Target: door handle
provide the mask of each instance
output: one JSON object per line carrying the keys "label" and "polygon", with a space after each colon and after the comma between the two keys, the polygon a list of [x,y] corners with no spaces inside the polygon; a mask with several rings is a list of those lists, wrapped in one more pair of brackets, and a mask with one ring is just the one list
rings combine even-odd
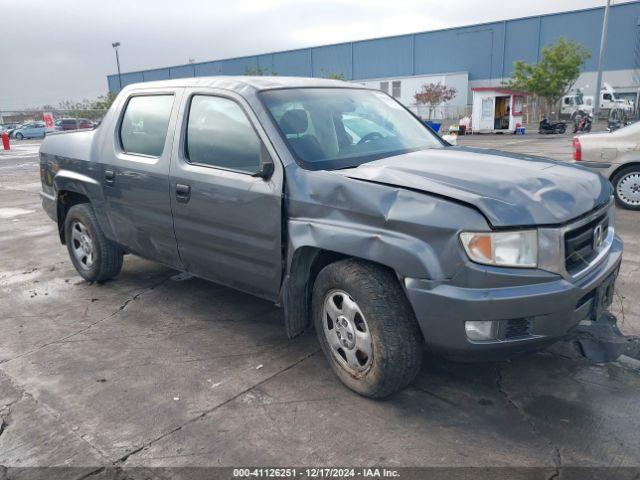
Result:
{"label": "door handle", "polygon": [[105,185],[109,186],[113,186],[115,182],[115,171],[111,169],[107,169],[104,173],[104,181]]}
{"label": "door handle", "polygon": [[176,197],[177,201],[182,203],[186,203],[189,201],[190,197],[190,187],[189,185],[181,184],[176,184]]}

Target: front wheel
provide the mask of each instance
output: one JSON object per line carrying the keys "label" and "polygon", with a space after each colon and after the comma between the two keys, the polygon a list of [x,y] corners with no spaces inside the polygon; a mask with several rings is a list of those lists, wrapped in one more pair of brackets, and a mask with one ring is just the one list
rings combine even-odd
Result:
{"label": "front wheel", "polygon": [[632,210],[640,210],[640,166],[631,166],[620,171],[611,179],[614,189],[614,193],[617,204],[624,208]]}
{"label": "front wheel", "polygon": [[110,279],[118,275],[122,267],[123,261],[123,253],[119,248],[105,237],[100,227],[95,214],[90,204],[83,203],[72,206],[65,219],[65,240],[72,263],[81,277],[90,282],[102,282]]}
{"label": "front wheel", "polygon": [[20,132],[16,133],[14,137],[18,140],[22,140],[24,137],[25,136],[21,133]]}
{"label": "front wheel", "polygon": [[564,134],[566,131],[566,124],[565,126],[564,124],[559,127],[559,132],[560,134]]}
{"label": "front wheel", "polygon": [[410,305],[393,272],[363,261],[348,259],[328,265],[317,276],[313,291],[313,315],[315,328],[324,353],[333,371],[347,387],[364,396],[374,398],[385,397],[408,385],[415,377],[419,371],[422,359],[422,336]]}

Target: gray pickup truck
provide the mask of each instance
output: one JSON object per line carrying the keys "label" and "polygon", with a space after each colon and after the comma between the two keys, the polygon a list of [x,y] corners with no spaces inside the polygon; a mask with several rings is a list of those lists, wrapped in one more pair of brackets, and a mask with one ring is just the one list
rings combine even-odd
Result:
{"label": "gray pickup truck", "polygon": [[606,179],[583,168],[541,158],[449,146],[397,101],[382,92],[334,80],[275,77],[211,77],[128,85],[120,94],[96,130],[47,135],[40,149],[43,207],[56,224],[78,274],[90,282],[103,282],[119,275],[126,252],[275,302],[283,307],[286,332],[292,338],[314,326],[329,364],[343,383],[362,395],[381,398],[409,384],[420,369],[424,348],[465,360],[504,357],[547,347],[581,322],[596,318],[608,309],[621,260],[622,243],[614,233],[612,190]]}

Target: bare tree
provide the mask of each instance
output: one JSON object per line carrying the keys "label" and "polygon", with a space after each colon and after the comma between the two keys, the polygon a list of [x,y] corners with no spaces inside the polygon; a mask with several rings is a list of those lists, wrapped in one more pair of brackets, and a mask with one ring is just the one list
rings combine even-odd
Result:
{"label": "bare tree", "polygon": [[457,89],[453,87],[449,88],[442,84],[438,83],[430,83],[422,86],[420,91],[414,95],[415,100],[418,105],[427,105],[428,109],[428,119],[430,120],[435,112],[437,106],[445,102],[452,100],[457,94]]}

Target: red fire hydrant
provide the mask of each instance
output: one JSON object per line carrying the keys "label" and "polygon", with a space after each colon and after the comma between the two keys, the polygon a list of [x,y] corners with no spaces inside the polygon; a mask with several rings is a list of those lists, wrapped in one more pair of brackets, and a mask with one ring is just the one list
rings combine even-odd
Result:
{"label": "red fire hydrant", "polygon": [[6,150],[10,150],[10,146],[9,137],[6,131],[3,131],[1,137],[2,135],[2,139],[3,149]]}

